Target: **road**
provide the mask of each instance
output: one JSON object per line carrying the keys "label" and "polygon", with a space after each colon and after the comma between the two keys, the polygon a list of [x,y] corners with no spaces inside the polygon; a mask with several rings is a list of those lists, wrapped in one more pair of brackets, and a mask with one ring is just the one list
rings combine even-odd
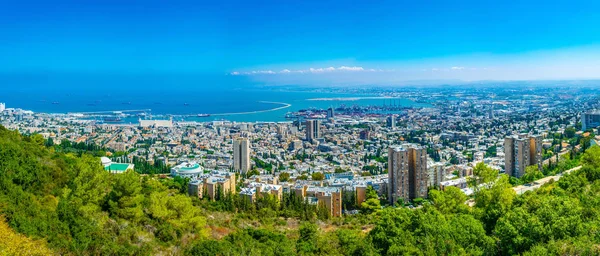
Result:
{"label": "road", "polygon": [[563,175],[564,174],[569,173],[573,171],[583,168],[580,166],[573,168],[561,173],[554,176],[549,176],[524,185],[513,187],[516,193],[520,195],[528,191],[531,191],[536,189],[547,183],[551,180],[558,181]]}

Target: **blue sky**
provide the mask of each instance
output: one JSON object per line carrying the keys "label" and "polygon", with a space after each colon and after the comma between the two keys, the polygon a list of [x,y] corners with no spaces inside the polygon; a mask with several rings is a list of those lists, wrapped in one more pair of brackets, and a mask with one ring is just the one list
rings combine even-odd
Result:
{"label": "blue sky", "polygon": [[247,76],[251,79],[267,83],[330,83],[335,84],[358,83],[393,83],[409,80],[565,79],[600,78],[600,1],[501,1],[452,1],[147,1],[9,1],[0,3],[0,72],[45,71],[70,72],[180,72]]}

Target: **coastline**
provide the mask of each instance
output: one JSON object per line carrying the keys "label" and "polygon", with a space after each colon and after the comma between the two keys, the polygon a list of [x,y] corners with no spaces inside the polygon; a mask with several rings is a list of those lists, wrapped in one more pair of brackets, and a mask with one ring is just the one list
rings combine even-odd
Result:
{"label": "coastline", "polygon": [[292,105],[288,103],[279,102],[261,101],[257,101],[260,103],[274,104],[278,104],[282,105],[282,106],[271,109],[243,112],[223,113],[209,114],[212,116],[220,116],[239,115],[252,114],[269,112],[274,111],[275,111],[291,107]]}

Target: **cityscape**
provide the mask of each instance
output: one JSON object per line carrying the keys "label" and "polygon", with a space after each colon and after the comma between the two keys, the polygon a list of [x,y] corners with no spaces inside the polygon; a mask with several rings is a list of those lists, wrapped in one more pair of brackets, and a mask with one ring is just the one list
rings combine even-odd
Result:
{"label": "cityscape", "polygon": [[52,1],[27,0],[5,2],[0,9],[0,245],[0,255],[349,255],[600,255],[600,29],[599,2],[538,1],[495,3],[480,1],[446,2],[385,1],[371,2],[312,1],[289,2],[273,1]]}
{"label": "cityscape", "polygon": [[[511,177],[514,186],[535,181],[522,179],[528,174],[527,167],[534,166],[537,173],[549,173],[548,169],[567,155],[572,156],[598,143],[600,136],[593,136],[600,123],[598,96],[591,94],[570,98],[564,88],[537,88],[533,91],[506,90],[490,88],[477,92],[469,92],[459,87],[454,90],[445,90],[454,97],[429,97],[431,107],[413,107],[387,114],[367,116],[353,113],[338,114],[332,107],[321,111],[326,114],[314,119],[304,116],[291,121],[277,122],[232,122],[227,120],[199,122],[147,119],[140,117],[138,124],[118,124],[90,119],[78,114],[48,114],[7,107],[4,103],[0,104],[2,126],[26,134],[39,134],[51,144],[91,145],[107,150],[102,162],[106,170],[118,174],[129,170],[190,179],[187,191],[190,196],[214,200],[227,193],[238,194],[252,202],[264,195],[271,195],[281,202],[284,192],[298,195],[301,199],[326,208],[329,216],[336,217],[357,213],[366,199],[367,188],[371,188],[391,207],[399,205],[416,206],[428,197],[428,189],[455,186],[468,196],[473,195],[473,188],[467,184],[479,162]],[[355,207],[342,208],[342,193],[356,195]],[[153,173],[133,164],[141,161],[153,166],[158,164],[165,167]],[[399,97],[416,96],[399,90],[387,92]],[[574,95],[588,88],[573,87],[571,91]]]}

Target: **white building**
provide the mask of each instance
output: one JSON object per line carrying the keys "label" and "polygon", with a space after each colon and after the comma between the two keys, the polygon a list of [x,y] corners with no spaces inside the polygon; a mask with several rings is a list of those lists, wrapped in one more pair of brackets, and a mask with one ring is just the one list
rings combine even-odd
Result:
{"label": "white building", "polygon": [[597,111],[593,111],[587,112],[582,114],[582,131],[585,131],[590,128],[595,128],[599,126],[600,126],[600,111],[596,110]]}
{"label": "white building", "polygon": [[185,162],[178,165],[172,168],[171,169],[171,176],[176,177],[174,176],[179,176],[187,178],[195,179],[204,174],[204,168],[197,163],[191,162],[193,163],[189,163]]}
{"label": "white building", "polygon": [[0,113],[5,112],[3,111],[7,108],[6,107],[5,103],[0,103]]}
{"label": "white building", "polygon": [[162,127],[169,128],[173,127],[173,123],[172,120],[141,120],[140,118],[139,122],[139,126],[142,127]]}

